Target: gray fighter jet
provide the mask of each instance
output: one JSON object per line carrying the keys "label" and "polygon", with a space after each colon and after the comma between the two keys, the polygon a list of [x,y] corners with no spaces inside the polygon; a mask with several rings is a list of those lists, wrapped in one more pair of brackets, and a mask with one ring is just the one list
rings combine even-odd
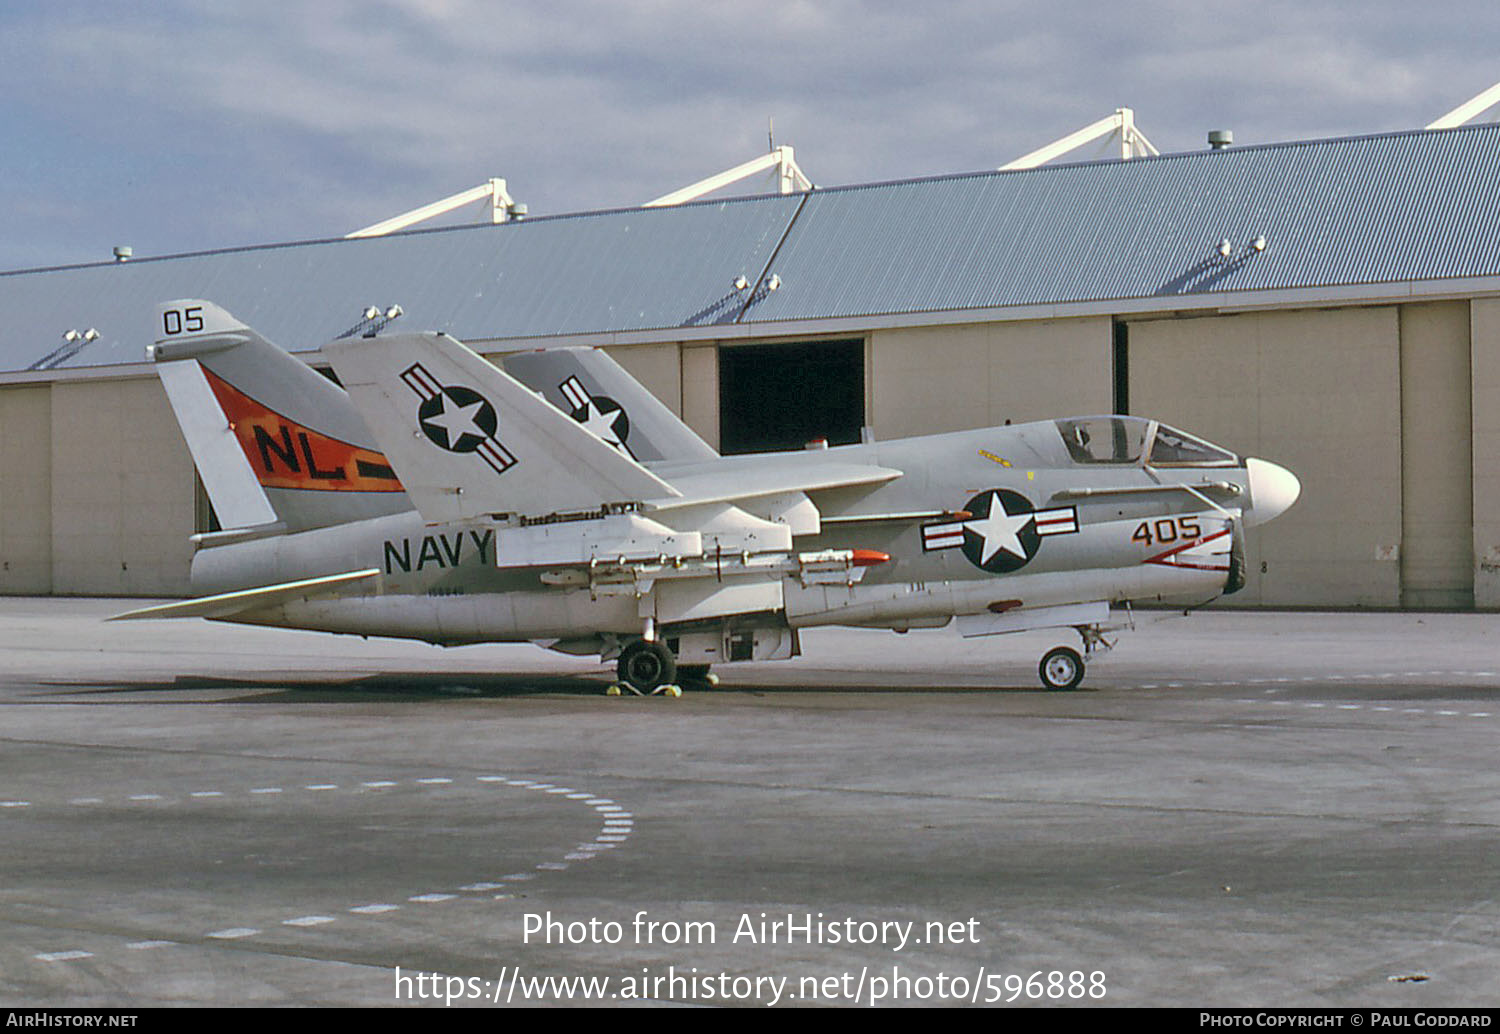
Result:
{"label": "gray fighter jet", "polygon": [[1042,657],[1038,674],[1049,689],[1077,687],[1088,655],[1111,644],[1111,606],[1137,601],[1203,602],[1244,585],[1244,527],[1272,519],[1295,502],[1301,486],[1290,472],[1140,416],[1088,416],[832,448],[722,458],[601,350],[566,348],[515,354],[496,366],[445,333],[352,335],[322,346],[339,384],[268,342],[207,300],[180,300],[161,306],[160,339],[149,348],[222,529],[197,535],[191,581],[208,596],[131,611],[120,618],[189,617],[456,644],[525,641],[562,652],[619,661],[612,692],[680,694],[680,683],[713,683],[711,664],[795,657],[802,629],[828,624],[910,630],[955,624],[965,637],[1071,626],[1083,648],[1057,647]]}

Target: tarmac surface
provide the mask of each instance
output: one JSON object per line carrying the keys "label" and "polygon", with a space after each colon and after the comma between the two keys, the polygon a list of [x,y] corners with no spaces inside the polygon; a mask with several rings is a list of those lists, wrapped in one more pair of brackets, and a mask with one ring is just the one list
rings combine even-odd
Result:
{"label": "tarmac surface", "polygon": [[103,624],[134,601],[0,598],[0,1006],[138,1007],[172,1005],[806,1004],[1407,1007],[1500,1006],[1500,615],[1148,612],[1073,693],[1041,691],[1034,669],[1054,633],[964,641],[952,632],[809,631],[796,661],[724,667],[722,687],[677,698],[605,698],[609,669],[525,646],[437,647],[186,621]]}

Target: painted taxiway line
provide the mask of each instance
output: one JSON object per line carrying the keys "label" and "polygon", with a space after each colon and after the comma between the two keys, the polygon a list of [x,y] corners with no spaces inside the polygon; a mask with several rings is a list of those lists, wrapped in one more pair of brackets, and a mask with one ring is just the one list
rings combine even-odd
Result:
{"label": "painted taxiway line", "polygon": [[1387,704],[1330,703],[1326,702],[1242,698],[1235,700],[1237,704],[1264,706],[1273,706],[1314,710],[1327,709],[1356,712],[1367,711],[1374,713],[1410,715],[1415,716],[1422,715],[1484,719],[1495,717],[1495,711],[1471,711],[1448,708],[1399,707]]}
{"label": "painted taxiway line", "polygon": [[[1483,680],[1491,684],[1489,688],[1500,689],[1500,672],[1485,670],[1428,670],[1418,671],[1358,673],[1354,674],[1243,679],[1155,681],[1120,687],[1126,690],[1191,689],[1246,689],[1251,687],[1326,684],[1370,683],[1400,679],[1421,678],[1433,678]],[[1450,712],[1472,717],[1492,717],[1492,712]],[[1356,706],[1369,706],[1333,704],[1350,710]],[[1435,711],[1431,713],[1451,713]]]}
{"label": "painted taxiway line", "polygon": [[[504,892],[509,883],[532,880],[540,874],[567,871],[574,863],[590,860],[605,851],[619,849],[634,831],[634,816],[614,800],[568,786],[501,775],[476,776],[473,782],[482,787],[520,789],[578,803],[591,809],[602,825],[593,840],[578,843],[558,860],[542,860],[529,870],[469,882],[452,890],[425,891],[405,897],[407,904],[437,905],[466,896],[485,895],[487,900],[514,900],[514,895]],[[124,793],[112,799],[118,803],[157,807],[236,800],[238,794],[261,800],[297,792],[298,788],[258,785],[239,792],[214,789],[194,790],[181,797],[154,793]],[[412,779],[408,785],[396,780],[369,780],[343,787],[335,783],[304,784],[300,790],[319,794],[341,791],[364,794],[406,786],[428,789],[453,787],[461,781],[444,775]],[[247,925],[225,926],[184,940],[244,941],[264,935],[261,928]],[[277,927],[296,930],[318,928],[339,922],[338,915],[315,913],[276,920]],[[385,916],[404,910],[402,905],[386,902],[373,902],[344,908],[340,912],[363,917]],[[77,947],[36,953],[32,957],[41,962],[72,962],[95,957],[95,953]],[[155,939],[126,943],[129,950],[157,949],[184,943],[172,940]],[[107,806],[111,797],[74,797],[66,803],[73,807]],[[32,809],[32,801],[0,801],[0,807]]]}

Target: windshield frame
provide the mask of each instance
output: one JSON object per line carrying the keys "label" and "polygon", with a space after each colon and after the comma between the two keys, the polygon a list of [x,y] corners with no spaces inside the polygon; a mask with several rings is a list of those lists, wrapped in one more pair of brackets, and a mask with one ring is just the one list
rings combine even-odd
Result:
{"label": "windshield frame", "polygon": [[1055,419],[1052,423],[1071,461],[1077,466],[1107,468],[1181,469],[1186,468],[1230,468],[1243,466],[1243,457],[1201,437],[1153,419],[1123,414],[1099,414]]}

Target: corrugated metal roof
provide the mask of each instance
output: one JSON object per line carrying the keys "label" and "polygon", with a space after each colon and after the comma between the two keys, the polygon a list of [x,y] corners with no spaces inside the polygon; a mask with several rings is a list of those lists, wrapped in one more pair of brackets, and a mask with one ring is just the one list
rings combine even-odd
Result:
{"label": "corrugated metal roof", "polygon": [[0,369],[23,369],[61,345],[65,331],[96,328],[101,336],[66,366],[138,362],[153,337],[156,303],[184,296],[213,300],[275,342],[291,348],[312,348],[352,328],[365,306],[401,305],[403,328],[445,330],[463,339],[526,337],[654,328],[734,318],[740,307],[732,283],[739,274],[755,279],[785,232],[802,198],[777,197],[704,203],[665,209],[635,209],[408,233],[367,239],[317,241],[0,275]]}
{"label": "corrugated metal roof", "polygon": [[[756,302],[745,319],[761,321],[928,311],[1494,275],[1500,272],[1500,125],[1404,133],[944,178],[813,193],[773,265],[781,289]],[[1216,249],[1227,238],[1233,250],[1226,260]],[[1267,240],[1263,252],[1249,246],[1258,235]]]}
{"label": "corrugated metal roof", "polygon": [[[968,174],[655,209],[632,209],[399,234],[381,238],[306,242],[102,265],[0,274],[0,370],[23,369],[59,345],[63,331],[96,327],[102,336],[67,365],[135,362],[152,336],[155,304],[176,297],[209,297],[284,345],[309,348],[350,328],[365,305],[402,305],[404,327],[445,329],[464,339],[514,339],[701,326],[1212,294],[1216,292],[1355,285],[1500,275],[1500,125],[1481,125],[998,172]],[[780,276],[780,290],[744,296],[730,287],[736,275],[755,281],[762,272]],[[1221,238],[1233,245],[1228,260],[1216,251]],[[1263,252],[1248,247],[1257,235],[1267,239]]]}

